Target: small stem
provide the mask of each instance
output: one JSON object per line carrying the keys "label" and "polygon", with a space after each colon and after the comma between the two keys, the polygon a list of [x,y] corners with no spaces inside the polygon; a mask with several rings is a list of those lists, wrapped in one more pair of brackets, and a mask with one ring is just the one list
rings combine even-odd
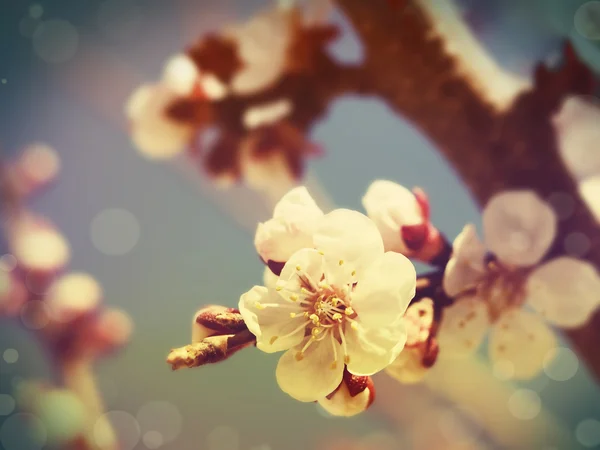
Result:
{"label": "small stem", "polygon": [[[67,388],[77,395],[85,407],[87,415],[87,431],[86,436],[79,440],[75,446],[77,449],[96,450],[118,450],[118,444],[116,435],[110,422],[104,415],[104,405],[98,390],[94,375],[92,369],[91,361],[84,359],[74,359],[61,362],[61,367],[63,382],[66,388]],[[99,444],[93,436],[94,430],[99,428],[103,431],[102,439]]]}
{"label": "small stem", "polygon": [[255,342],[255,337],[249,330],[245,329],[235,334],[214,336],[209,337],[199,342],[187,345],[183,347],[172,349],[167,358],[167,363],[171,365],[172,370],[177,370],[185,367],[190,368],[220,362],[228,358],[238,351]]}

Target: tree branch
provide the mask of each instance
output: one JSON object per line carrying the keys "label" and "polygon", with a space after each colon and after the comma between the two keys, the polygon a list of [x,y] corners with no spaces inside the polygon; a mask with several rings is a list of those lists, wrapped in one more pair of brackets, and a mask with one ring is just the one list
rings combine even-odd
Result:
{"label": "tree branch", "polygon": [[[393,9],[386,0],[338,0],[339,5],[353,23],[366,49],[365,70],[369,73],[370,89],[430,138],[457,172],[479,205],[483,207],[494,193],[511,189],[532,189],[544,198],[557,191],[569,195],[575,200],[574,214],[560,222],[555,244],[549,257],[565,254],[564,239],[575,230],[589,237],[591,247],[585,258],[600,269],[600,227],[579,195],[577,186],[561,160],[551,119],[566,96],[593,92],[593,76],[576,58],[571,49],[567,49],[565,67],[554,73],[540,67],[535,74],[535,86],[527,91],[527,85],[488,70],[468,70],[468,68],[491,67],[489,62],[478,64],[483,56],[452,14],[441,16],[440,11],[445,0],[415,1],[404,8]],[[600,340],[600,315],[596,315],[586,326],[566,333],[592,372],[600,379],[600,354],[594,344]],[[467,55],[458,53],[463,44],[472,51]],[[459,40],[449,34],[458,31],[462,33]],[[488,73],[494,75],[490,85],[486,80]]]}

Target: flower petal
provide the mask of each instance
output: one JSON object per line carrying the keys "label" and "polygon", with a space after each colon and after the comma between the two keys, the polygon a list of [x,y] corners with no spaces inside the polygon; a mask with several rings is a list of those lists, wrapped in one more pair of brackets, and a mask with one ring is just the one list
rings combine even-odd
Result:
{"label": "flower petal", "polygon": [[600,304],[600,278],[594,266],[589,263],[571,257],[560,257],[552,260],[535,269],[528,278],[527,291],[528,304],[532,307],[547,320],[552,323],[565,328],[578,327],[585,323]]}
{"label": "flower petal", "polygon": [[386,251],[394,251],[406,254],[408,250],[401,236],[401,227],[422,224],[424,220],[421,209],[413,193],[399,184],[385,180],[377,180],[371,184],[362,200],[363,205],[368,215],[378,228],[382,236]]}
{"label": "flower petal", "polygon": [[429,369],[424,366],[422,362],[423,356],[421,349],[418,347],[412,347],[410,348],[406,348],[401,352],[393,363],[388,366],[385,370],[388,375],[402,383],[411,384],[420,382],[428,372]]}
{"label": "flower petal", "polygon": [[503,314],[495,325],[490,337],[490,357],[493,362],[512,363],[514,370],[513,379],[529,379],[534,377],[542,370],[545,358],[556,346],[556,337],[539,315],[517,309],[513,309]]}
{"label": "flower petal", "polygon": [[579,189],[581,194],[583,198],[594,215],[599,222],[600,220],[600,175],[588,178],[579,184]]}
{"label": "flower petal", "polygon": [[263,273],[263,285],[270,289],[275,289],[276,287],[277,282],[280,278],[275,274],[272,271],[268,266],[266,266]]}
{"label": "flower petal", "polygon": [[470,288],[475,286],[485,272],[484,261],[486,253],[485,247],[478,237],[474,225],[468,224],[456,238],[453,244],[453,253],[451,258],[446,267],[443,282],[443,287],[447,295],[453,297]]}
{"label": "flower petal", "polygon": [[360,272],[365,267],[371,264],[383,254],[384,250],[382,238],[374,222],[360,212],[344,209],[337,209],[327,214],[320,220],[314,235],[313,240],[315,247],[324,253],[325,259],[328,267],[327,272],[327,281],[331,284],[348,284],[354,277],[351,272],[356,271]]}
{"label": "flower petal", "polygon": [[400,253],[388,252],[382,255],[362,272],[357,274],[358,282],[352,295],[352,307],[356,312],[361,323],[366,327],[385,327],[397,321],[405,312],[416,291],[416,271],[410,260]]}
{"label": "flower petal", "polygon": [[560,153],[566,165],[576,178],[581,179],[600,173],[600,155],[597,150],[600,139],[600,130],[598,126],[600,122],[600,103],[589,101],[592,97],[571,96],[564,101],[558,114],[553,117],[553,123],[556,129]]}
{"label": "flower petal", "polygon": [[192,94],[198,82],[200,75],[198,68],[191,58],[185,54],[178,54],[169,59],[165,66],[163,72],[163,80],[166,86],[170,88],[175,93],[182,96],[187,96]]}
{"label": "flower petal", "polygon": [[138,150],[145,156],[152,159],[161,159],[170,158],[183,151],[192,138],[194,132],[193,127],[175,122],[166,116],[166,111],[170,103],[176,99],[176,95],[164,86],[157,83],[157,85],[144,85],[133,93],[127,105],[127,113],[131,122],[131,137]]}
{"label": "flower petal", "polygon": [[325,409],[329,413],[335,416],[342,417],[351,417],[363,412],[368,408],[371,398],[370,388],[368,388],[353,397],[351,396],[348,388],[345,383],[342,383],[340,387],[330,399],[326,398],[319,400],[319,405]]}
{"label": "flower petal", "polygon": [[274,209],[273,218],[264,223],[259,224],[255,236],[255,246],[259,254],[264,261],[270,261],[285,262],[295,252],[303,248],[313,248],[312,238],[319,220],[323,216],[323,212],[317,206],[305,187],[296,187],[283,196]]}
{"label": "flower petal", "polygon": [[483,212],[483,221],[485,240],[488,247],[502,262],[518,266],[530,266],[539,262],[549,249],[556,235],[557,220],[554,212],[549,205],[538,197],[533,191],[522,190],[520,191],[508,191],[497,194],[489,201]]}
{"label": "flower petal", "polygon": [[[254,286],[251,290],[242,295],[239,302],[239,310],[248,328],[257,337],[257,347],[264,352],[270,353],[288,349],[298,344],[304,339],[305,329],[304,324],[305,320],[301,315],[302,310],[296,303],[285,300],[274,291],[262,286]],[[290,318],[290,313],[300,314],[295,318]]]}
{"label": "flower petal", "polygon": [[351,327],[347,327],[344,335],[346,344],[347,364],[347,368],[349,372],[355,375],[364,376],[371,375],[382,370],[394,361],[404,347],[407,337],[405,326],[402,318],[390,326],[377,329],[363,327],[358,321],[356,328]]}
{"label": "flower petal", "polygon": [[[303,298],[302,289],[303,287],[308,289],[311,285],[316,287],[323,275],[323,264],[324,260],[322,255],[317,250],[310,248],[305,248],[294,253],[289,259],[283,268],[276,284],[280,294],[289,300],[298,302],[298,298]],[[299,296],[293,300],[289,297],[295,295]]]}
{"label": "flower petal", "polygon": [[312,402],[322,399],[334,391],[341,384],[344,368],[344,357],[341,346],[336,340],[328,337],[323,340],[312,343],[304,353],[302,358],[297,357],[304,343],[286,352],[279,360],[276,371],[277,382],[283,391],[297,400],[304,402]]}
{"label": "flower petal", "polygon": [[467,356],[477,350],[484,338],[490,326],[490,321],[487,307],[484,301],[474,296],[460,298],[452,305],[444,309],[441,324],[438,333],[438,339],[440,350],[440,355],[455,357]]}

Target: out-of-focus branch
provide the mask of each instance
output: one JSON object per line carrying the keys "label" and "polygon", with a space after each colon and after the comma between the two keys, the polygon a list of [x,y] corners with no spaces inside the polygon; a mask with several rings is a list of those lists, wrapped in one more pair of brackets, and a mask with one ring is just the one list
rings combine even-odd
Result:
{"label": "out-of-focus branch", "polygon": [[[544,199],[556,192],[570,195],[576,205],[573,214],[559,223],[557,238],[550,256],[565,254],[563,243],[567,235],[575,231],[582,233],[590,239],[590,250],[585,257],[600,270],[600,227],[580,197],[575,183],[561,160],[551,119],[566,96],[593,92],[593,76],[585,66],[579,62],[570,47],[566,51],[566,62],[560,70],[552,72],[542,67],[536,69],[533,88],[514,79],[497,69],[466,30],[445,0],[412,1],[400,8],[392,8],[387,0],[338,0],[338,4],[353,23],[366,49],[365,69],[373,92],[430,138],[455,169],[481,208],[496,192],[512,189],[533,189]],[[585,327],[567,333],[581,357],[596,376],[600,378],[600,354],[594,344],[600,340],[600,316],[596,315]]]}

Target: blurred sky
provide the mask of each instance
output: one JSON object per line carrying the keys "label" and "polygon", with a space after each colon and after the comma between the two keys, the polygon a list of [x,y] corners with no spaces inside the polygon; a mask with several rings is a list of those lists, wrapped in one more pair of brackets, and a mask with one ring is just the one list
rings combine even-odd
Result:
{"label": "blurred sky", "polygon": [[[188,343],[192,313],[205,302],[236,306],[240,294],[262,281],[262,267],[254,251],[252,239],[255,223],[270,213],[258,196],[239,190],[223,194],[198,181],[192,171],[146,161],[133,149],[126,134],[122,106],[127,95],[141,82],[158,79],[164,61],[208,30],[247,16],[270,4],[267,0],[139,1],[50,0],[39,2],[16,1],[0,4],[0,148],[3,154],[13,153],[29,142],[41,140],[55,146],[64,161],[59,183],[31,204],[36,210],[52,218],[69,239],[73,249],[72,269],[91,272],[104,285],[106,302],[123,308],[132,315],[136,328],[132,343],[119,356],[103,362],[98,368],[102,389],[110,410],[122,410],[134,415],[148,402],[159,401],[174,405],[183,418],[183,429],[178,435],[176,414],[158,408],[172,420],[160,424],[179,436],[161,449],[236,450],[234,440],[229,447],[211,447],[214,433],[239,434],[239,450],[258,448],[305,450],[333,430],[362,436],[387,426],[373,414],[354,419],[324,419],[314,405],[297,403],[278,390],[273,373],[278,356],[248,350],[222,365],[172,373],[164,361],[169,348]],[[311,171],[336,205],[361,210],[361,197],[372,180],[385,177],[408,186],[422,186],[431,197],[433,221],[452,239],[469,220],[479,224],[479,214],[464,187],[423,136],[376,100],[350,97],[335,101],[328,116],[315,128],[313,138],[325,145],[327,156],[311,163]],[[575,9],[584,2],[539,2],[463,0],[470,20],[486,44],[505,66],[526,74],[534,60],[547,58],[557,50],[561,37],[571,33]],[[543,406],[558,416],[574,434],[581,420],[600,417],[600,392],[581,365],[574,378],[561,382],[551,380],[545,374],[525,386],[539,393]],[[10,364],[0,358],[0,392],[9,393],[16,379],[49,374],[44,356],[24,331],[4,320],[0,326],[0,353],[9,348],[18,350],[19,360]],[[360,46],[350,33],[331,50],[345,60],[360,60]],[[20,447],[7,437],[6,450],[37,447],[21,439]],[[97,62],[93,70],[80,71],[84,58]],[[592,65],[596,56],[578,40]],[[30,33],[43,21],[68,21],[45,23],[45,30]]]}

